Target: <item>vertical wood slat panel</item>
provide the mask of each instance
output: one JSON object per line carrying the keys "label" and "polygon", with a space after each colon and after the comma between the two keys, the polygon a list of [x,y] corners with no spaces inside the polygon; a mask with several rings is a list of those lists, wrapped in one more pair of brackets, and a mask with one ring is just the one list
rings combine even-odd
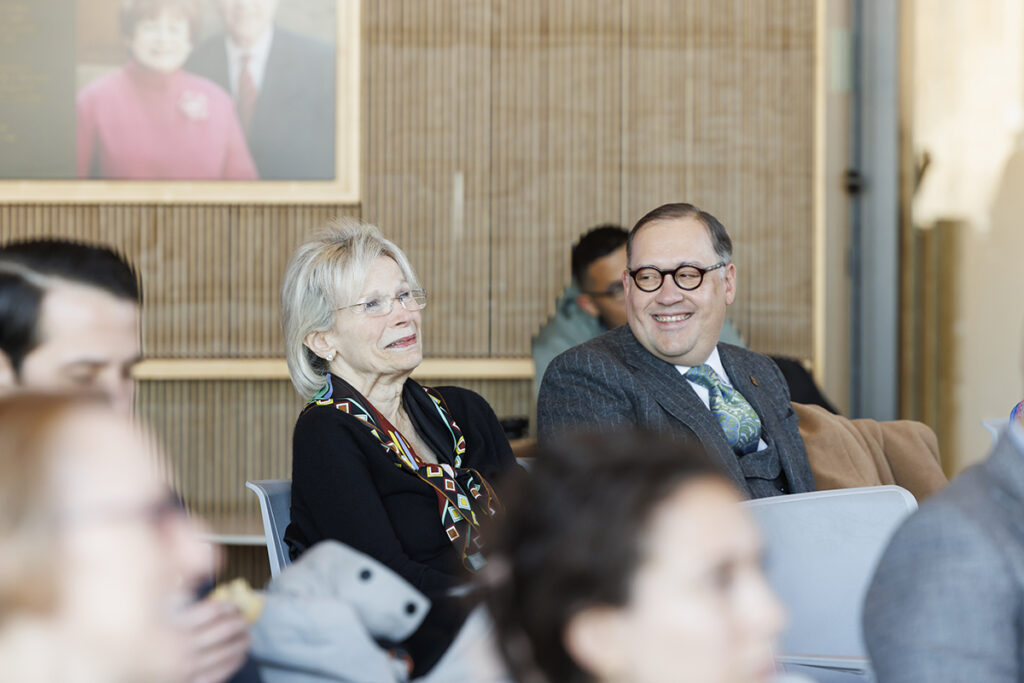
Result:
{"label": "vertical wood slat panel", "polygon": [[[371,14],[367,37],[382,35],[382,44],[367,44],[368,62],[370,141],[383,139],[376,152],[367,156],[369,183],[374,189],[364,198],[363,218],[377,224],[406,251],[431,296],[424,333],[426,350],[431,355],[464,356],[488,356],[487,314],[488,222],[474,210],[487,200],[489,162],[480,160],[480,150],[486,153],[488,141],[473,124],[487,115],[486,109],[462,104],[487,91],[487,63],[482,23],[468,31],[459,44],[453,39],[449,19],[461,27],[460,12],[471,17],[480,15],[479,3],[441,4],[452,9],[449,15],[423,3],[394,3]],[[456,173],[461,175],[464,201],[459,207],[464,219],[456,226],[453,211]]]}
{"label": "vertical wood slat panel", "polygon": [[758,350],[808,357],[811,351],[811,154],[813,38],[813,5],[791,2],[784,12],[770,2],[721,3],[624,1],[626,41],[623,58],[627,91],[623,98],[624,124],[623,201],[630,221],[664,201],[691,201],[721,218],[735,240],[740,296],[730,312],[751,345]]}
{"label": "vertical wood slat panel", "polygon": [[139,384],[139,414],[160,437],[170,462],[175,481],[188,509],[210,520],[258,516],[257,498],[243,488],[245,480],[289,477],[291,469],[291,429],[303,404],[288,381],[144,381]]}

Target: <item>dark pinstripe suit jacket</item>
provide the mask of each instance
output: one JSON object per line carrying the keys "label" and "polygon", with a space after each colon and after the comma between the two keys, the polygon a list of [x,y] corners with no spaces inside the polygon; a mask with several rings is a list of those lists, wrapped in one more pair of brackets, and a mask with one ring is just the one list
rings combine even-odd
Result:
{"label": "dark pinstripe suit jacket", "polygon": [[[674,366],[655,357],[636,340],[629,326],[625,325],[571,349],[555,358],[544,375],[538,401],[538,435],[543,441],[565,430],[591,427],[604,429],[622,426],[696,436],[712,457],[718,460],[740,489],[750,496],[750,491],[737,458],[716,419]],[[734,387],[740,391],[759,415],[763,427],[762,438],[776,447],[792,493],[815,491],[813,478],[785,381],[777,366],[768,357],[721,342],[718,347],[722,362]]]}

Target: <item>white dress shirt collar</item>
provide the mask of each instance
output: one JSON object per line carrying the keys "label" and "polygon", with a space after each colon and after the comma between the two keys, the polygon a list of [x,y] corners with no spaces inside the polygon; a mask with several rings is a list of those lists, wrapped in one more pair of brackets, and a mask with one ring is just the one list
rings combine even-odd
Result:
{"label": "white dress shirt collar", "polygon": [[[732,386],[731,382],[722,362],[720,356],[717,346],[715,346],[705,363],[713,369],[723,383],[728,386]],[[709,405],[708,394],[708,390],[703,386],[691,381],[691,385],[694,386],[698,394],[702,399],[706,406]],[[692,366],[688,366],[676,365],[677,370],[685,377],[686,373]]]}

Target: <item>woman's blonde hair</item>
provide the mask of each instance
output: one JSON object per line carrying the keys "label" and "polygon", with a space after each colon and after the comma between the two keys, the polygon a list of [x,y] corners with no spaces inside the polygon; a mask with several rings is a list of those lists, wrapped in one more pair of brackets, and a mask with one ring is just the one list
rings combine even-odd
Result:
{"label": "woman's blonde hair", "polygon": [[55,464],[57,460],[54,437],[69,414],[87,405],[103,405],[102,397],[67,397],[52,395],[20,394],[0,399],[0,627],[10,616],[20,613],[45,613],[55,608],[57,600],[57,573],[62,569],[59,548],[61,501],[55,489]]}
{"label": "woman's blonde hair", "polygon": [[286,356],[290,377],[298,393],[306,400],[311,399],[323,386],[328,371],[327,362],[312,352],[305,344],[305,339],[310,333],[327,331],[334,325],[338,309],[356,302],[372,265],[380,257],[390,257],[399,267],[410,287],[419,288],[418,280],[404,253],[393,243],[385,238],[377,227],[354,219],[342,218],[331,221],[318,232],[314,238],[298,247],[292,257],[285,273],[281,294],[282,325]]}

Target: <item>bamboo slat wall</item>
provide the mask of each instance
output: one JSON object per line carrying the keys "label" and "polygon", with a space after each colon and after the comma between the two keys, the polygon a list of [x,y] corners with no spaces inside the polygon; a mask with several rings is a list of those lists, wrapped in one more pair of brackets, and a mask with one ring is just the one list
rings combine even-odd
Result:
{"label": "bamboo slat wall", "polygon": [[[755,350],[808,358],[812,351],[812,291],[813,73],[816,4],[800,0],[430,0],[376,0],[363,7],[363,202],[359,205],[0,205],[0,240],[37,235],[66,236],[118,245],[138,265],[144,281],[143,345],[146,356],[160,358],[253,358],[282,356],[277,297],[283,268],[293,248],[327,218],[347,213],[375,223],[406,250],[432,298],[425,316],[425,350],[429,357],[528,357],[531,337],[547,318],[568,278],[569,247],[582,230],[603,221],[629,225],[650,208],[667,201],[690,201],[720,217],[735,241],[740,292],[731,317]],[[288,383],[280,381],[146,381],[140,386],[138,408],[164,439],[188,505],[215,518],[254,514],[256,501],[241,486],[246,477],[289,476],[289,433],[299,404]],[[492,401],[500,417],[529,414],[529,381],[470,383]]]}

